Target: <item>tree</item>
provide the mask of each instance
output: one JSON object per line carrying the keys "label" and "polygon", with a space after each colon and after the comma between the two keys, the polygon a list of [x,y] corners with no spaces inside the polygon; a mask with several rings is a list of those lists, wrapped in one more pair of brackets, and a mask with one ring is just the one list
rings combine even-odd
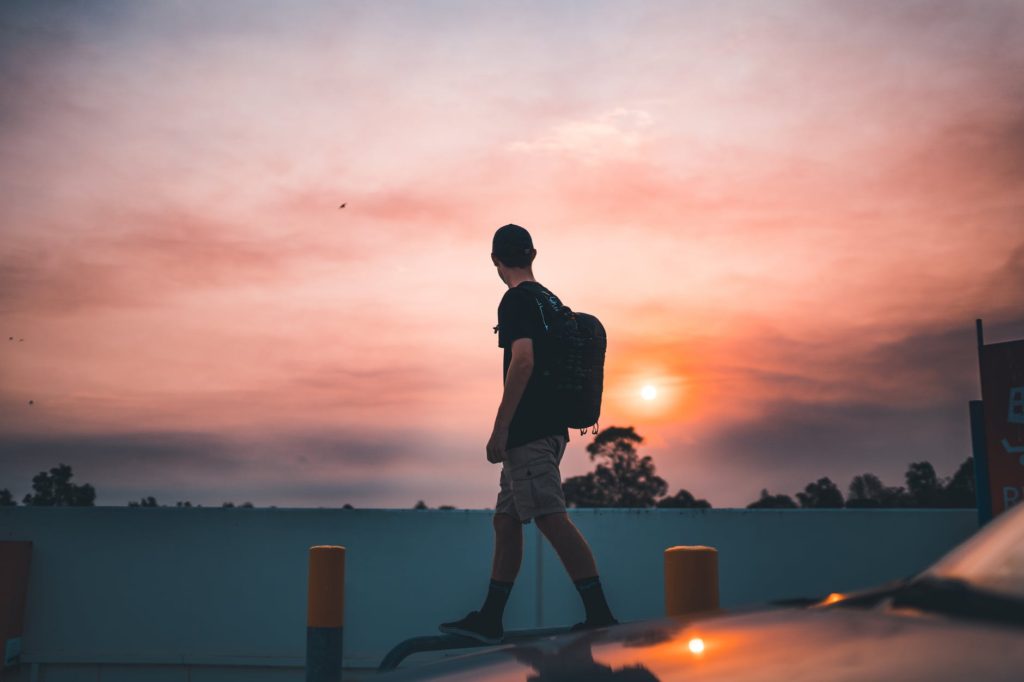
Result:
{"label": "tree", "polygon": [[972,457],[968,457],[959,467],[944,489],[945,506],[960,508],[969,508],[977,506],[975,484],[974,461]]}
{"label": "tree", "polygon": [[905,475],[907,489],[912,505],[918,507],[937,507],[942,506],[943,491],[944,485],[940,482],[932,465],[927,461],[911,463]]}
{"label": "tree", "polygon": [[419,500],[414,506],[413,509],[418,510],[424,510],[429,509],[429,508],[423,500]]}
{"label": "tree", "polygon": [[909,494],[903,486],[887,486],[883,489],[880,507],[888,508],[903,508],[913,506],[913,500]]}
{"label": "tree", "polygon": [[594,473],[589,473],[584,475],[567,478],[563,482],[563,493],[568,507],[589,508],[609,507],[613,506],[606,492],[600,488]]}
{"label": "tree", "polygon": [[586,448],[592,461],[598,461],[595,471],[583,476],[571,477],[564,482],[563,487],[567,505],[573,507],[654,507],[658,498],[666,493],[668,486],[664,479],[656,475],[652,458],[648,456],[641,457],[637,454],[635,445],[643,442],[643,438],[635,432],[634,427],[612,427],[602,430]]}
{"label": "tree", "polygon": [[17,502],[13,498],[11,492],[7,489],[2,489],[0,492],[0,506],[16,506]]}
{"label": "tree", "polygon": [[153,496],[148,496],[150,497],[143,498],[138,502],[129,502],[128,506],[133,507],[155,507],[159,506],[156,500]]}
{"label": "tree", "polygon": [[761,489],[760,499],[747,505],[747,509],[775,509],[786,508],[797,509],[797,504],[786,494],[771,495],[767,489]]}
{"label": "tree", "polygon": [[711,508],[711,504],[707,500],[701,499],[695,499],[693,495],[688,491],[684,489],[680,489],[674,496],[667,496],[658,501],[656,506],[660,508]]}
{"label": "tree", "polygon": [[911,502],[906,490],[902,487],[893,487],[885,486],[876,475],[868,473],[853,477],[849,486],[846,507],[851,508],[894,508],[910,506]]}
{"label": "tree", "polygon": [[71,467],[61,463],[58,467],[51,468],[49,472],[41,472],[33,478],[33,486],[34,494],[27,494],[23,500],[24,505],[45,506],[94,506],[95,494],[94,487],[88,484],[78,485],[69,482],[73,475]]}
{"label": "tree", "polygon": [[973,458],[968,457],[950,479],[942,479],[938,477],[932,464],[926,461],[911,463],[905,474],[906,488],[884,486],[877,476],[869,473],[854,477],[850,484],[846,507],[870,507],[893,508],[918,507],[941,508],[955,507],[960,508],[970,508],[976,506],[976,499]]}
{"label": "tree", "polygon": [[870,473],[854,476],[849,485],[846,506],[850,508],[880,507],[884,486],[878,477]]}
{"label": "tree", "polygon": [[352,504],[347,503],[345,503],[342,507],[342,509],[345,509],[350,510],[355,508],[351,505]]}
{"label": "tree", "polygon": [[842,494],[834,483],[827,477],[822,477],[817,482],[809,483],[802,492],[795,494],[802,508],[842,508],[844,502]]}

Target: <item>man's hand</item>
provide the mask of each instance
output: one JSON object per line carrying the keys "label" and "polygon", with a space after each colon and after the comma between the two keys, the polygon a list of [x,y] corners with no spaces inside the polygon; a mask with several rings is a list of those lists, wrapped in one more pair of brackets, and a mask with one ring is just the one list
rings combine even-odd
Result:
{"label": "man's hand", "polygon": [[500,463],[504,460],[508,436],[508,429],[495,426],[486,448],[487,458],[489,462],[496,464]]}

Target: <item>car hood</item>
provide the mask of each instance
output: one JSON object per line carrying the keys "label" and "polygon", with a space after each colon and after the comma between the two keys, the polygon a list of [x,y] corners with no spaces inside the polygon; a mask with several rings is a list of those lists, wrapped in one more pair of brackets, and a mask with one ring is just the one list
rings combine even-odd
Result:
{"label": "car hood", "polygon": [[768,609],[767,610],[693,620],[668,619],[633,623],[602,630],[543,638],[526,644],[506,645],[381,676],[382,680],[446,679],[450,680],[556,682],[578,681],[618,682],[751,680],[755,681],[818,682],[880,680],[935,682],[943,680],[1020,680],[1024,674],[1024,629],[976,621],[960,620],[909,610],[892,611],[852,608]]}

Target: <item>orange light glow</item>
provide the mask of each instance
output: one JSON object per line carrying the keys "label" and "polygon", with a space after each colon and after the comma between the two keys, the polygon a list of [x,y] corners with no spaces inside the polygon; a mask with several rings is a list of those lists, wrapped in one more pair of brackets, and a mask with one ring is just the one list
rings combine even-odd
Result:
{"label": "orange light glow", "polygon": [[649,384],[644,386],[641,390],[641,395],[643,399],[649,401],[654,400],[657,396],[657,390],[655,386]]}
{"label": "orange light glow", "polygon": [[692,653],[697,654],[701,654],[704,650],[705,647],[704,642],[701,638],[697,637],[690,639],[688,643],[688,648]]}
{"label": "orange light glow", "polygon": [[827,605],[835,603],[842,600],[844,597],[844,595],[840,593],[830,593],[821,603],[821,605]]}

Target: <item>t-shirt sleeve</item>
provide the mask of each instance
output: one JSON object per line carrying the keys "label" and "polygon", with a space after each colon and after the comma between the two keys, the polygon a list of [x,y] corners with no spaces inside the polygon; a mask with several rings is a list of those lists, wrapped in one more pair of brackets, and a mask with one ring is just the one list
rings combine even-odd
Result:
{"label": "t-shirt sleeve", "polygon": [[498,312],[498,346],[504,348],[510,348],[513,341],[519,338],[536,336],[537,322],[535,318],[538,314],[537,303],[526,296],[510,290],[503,298],[499,305]]}

